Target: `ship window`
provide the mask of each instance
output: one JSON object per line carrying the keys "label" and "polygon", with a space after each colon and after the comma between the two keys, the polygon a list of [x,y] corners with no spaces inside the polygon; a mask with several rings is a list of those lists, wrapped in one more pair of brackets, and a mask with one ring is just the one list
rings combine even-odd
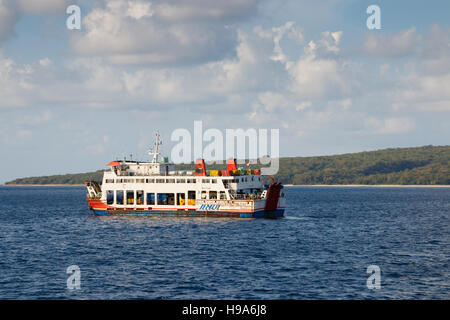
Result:
{"label": "ship window", "polygon": [[210,179],[203,179],[203,183],[210,183]]}
{"label": "ship window", "polygon": [[209,194],[209,199],[217,199],[217,191],[210,191]]}
{"label": "ship window", "polygon": [[146,179],[146,183],[154,183],[155,181],[155,179]]}
{"label": "ship window", "polygon": [[186,204],[185,198],[185,194],[183,193],[178,193],[177,196],[177,205],[181,205],[182,206]]}
{"label": "ship window", "polygon": [[175,179],[166,179],[166,183],[175,183]]}
{"label": "ship window", "polygon": [[217,179],[213,179],[212,178],[211,183],[217,183]]}
{"label": "ship window", "polygon": [[109,183],[114,183],[114,179],[106,179],[106,181],[104,182]]}
{"label": "ship window", "polygon": [[124,203],[124,191],[122,190],[117,190],[116,193],[116,204],[121,205],[125,204]]}
{"label": "ship window", "polygon": [[144,183],[145,181],[145,179],[136,179],[136,183]]}
{"label": "ship window", "polygon": [[202,191],[201,194],[201,199],[207,199],[207,192],[206,191]]}
{"label": "ship window", "polygon": [[157,204],[160,205],[174,205],[174,193],[158,193],[157,196]]}
{"label": "ship window", "polygon": [[188,191],[188,205],[195,205],[196,193],[195,191]]}
{"label": "ship window", "polygon": [[165,183],[165,179],[156,179],[156,183]]}
{"label": "ship window", "polygon": [[187,183],[196,183],[196,179],[187,179]]}
{"label": "ship window", "polygon": [[116,179],[116,183],[121,183],[124,181],[121,179]]}
{"label": "ship window", "polygon": [[222,200],[226,200],[226,196],[225,191],[220,191],[220,199]]}
{"label": "ship window", "polygon": [[177,181],[175,182],[180,183],[186,183],[186,179],[177,179]]}
{"label": "ship window", "polygon": [[153,193],[147,193],[146,197],[147,199],[147,205],[155,205],[155,194]]}
{"label": "ship window", "polygon": [[127,190],[126,193],[126,203],[129,204],[134,204],[134,191],[130,190]]}
{"label": "ship window", "polygon": [[114,203],[114,191],[110,190],[109,189],[106,193],[107,197],[107,204],[110,205]]}
{"label": "ship window", "polygon": [[136,191],[136,204],[139,205],[143,205],[144,203],[144,192],[143,190],[140,190]]}

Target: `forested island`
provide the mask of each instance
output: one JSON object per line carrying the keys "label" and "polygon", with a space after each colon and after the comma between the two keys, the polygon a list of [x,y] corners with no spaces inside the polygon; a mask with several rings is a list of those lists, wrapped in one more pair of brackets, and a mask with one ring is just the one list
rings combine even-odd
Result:
{"label": "forested island", "polygon": [[[429,185],[450,185],[450,146],[425,146],[410,148],[395,148],[373,151],[327,156],[303,157],[290,157],[280,158],[280,169],[275,178],[284,184],[303,185]],[[103,169],[94,172],[22,178],[7,182],[6,185],[75,185],[82,184],[86,180],[102,181]],[[179,170],[193,169],[193,165],[176,165]],[[211,166],[212,170],[220,167]]]}

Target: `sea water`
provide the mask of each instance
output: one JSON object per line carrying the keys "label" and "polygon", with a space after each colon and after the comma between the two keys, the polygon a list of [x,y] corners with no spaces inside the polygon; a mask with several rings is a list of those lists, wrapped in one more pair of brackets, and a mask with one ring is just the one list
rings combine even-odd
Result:
{"label": "sea water", "polygon": [[[276,220],[256,219],[118,217],[96,217],[88,210],[84,187],[0,187],[0,299],[450,299],[450,188],[288,187],[284,189],[287,200],[285,218]],[[379,290],[369,285],[371,274],[369,266],[379,266]],[[79,267],[79,289],[68,286],[73,266]]]}

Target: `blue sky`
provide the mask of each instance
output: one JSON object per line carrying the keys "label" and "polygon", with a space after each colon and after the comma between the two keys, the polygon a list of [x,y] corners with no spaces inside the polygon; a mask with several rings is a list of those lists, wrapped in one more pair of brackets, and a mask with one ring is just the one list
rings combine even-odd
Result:
{"label": "blue sky", "polygon": [[[170,154],[170,133],[177,128],[192,130],[194,120],[203,120],[204,128],[280,128],[280,156],[323,155],[398,147],[449,144],[450,88],[450,28],[447,15],[450,8],[449,1],[322,1],[216,0],[132,1],[0,0],[0,154],[3,164],[0,169],[0,183],[19,177],[92,171],[101,168],[111,159],[132,153],[141,159],[152,142],[154,131],[159,128],[165,143],[163,151]],[[81,30],[67,30],[65,9],[72,4],[80,5],[82,12]],[[368,30],[366,8],[375,3],[381,8],[381,30]]]}

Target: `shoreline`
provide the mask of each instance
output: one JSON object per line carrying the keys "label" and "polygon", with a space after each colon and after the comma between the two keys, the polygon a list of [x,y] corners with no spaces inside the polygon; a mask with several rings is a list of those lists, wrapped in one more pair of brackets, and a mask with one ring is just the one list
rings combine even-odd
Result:
{"label": "shoreline", "polygon": [[0,185],[2,187],[24,187],[28,186],[33,187],[49,187],[60,186],[75,187],[84,186],[84,184],[2,184],[4,185]]}
{"label": "shoreline", "polygon": [[[311,185],[301,185],[285,184],[284,187],[392,187],[399,188],[403,187],[412,188],[418,188],[422,187],[427,188],[450,188],[450,185],[385,185],[387,184],[379,185],[372,185],[350,184],[340,185],[336,184],[330,185],[321,184]],[[84,184],[7,184],[9,185],[4,184],[0,186],[1,187],[28,187],[26,186],[35,187],[59,187],[57,186],[66,187],[77,187],[84,186]]]}
{"label": "shoreline", "polygon": [[412,188],[418,188],[422,187],[429,188],[450,188],[450,185],[385,185],[387,184],[379,185],[366,185],[356,184],[336,185],[338,184],[330,185],[321,184],[317,185],[299,185],[287,184],[283,186],[290,187],[392,187],[399,188],[403,187]]}

